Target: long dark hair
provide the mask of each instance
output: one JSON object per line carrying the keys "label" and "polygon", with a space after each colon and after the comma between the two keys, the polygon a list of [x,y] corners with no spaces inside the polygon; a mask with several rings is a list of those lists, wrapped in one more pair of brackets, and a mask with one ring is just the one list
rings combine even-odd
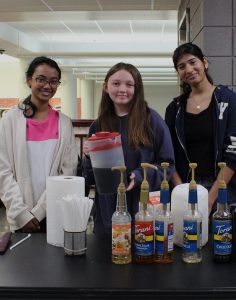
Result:
{"label": "long dark hair", "polygon": [[[141,75],[137,68],[131,64],[120,62],[112,67],[108,72],[105,78],[105,83],[106,85],[110,77],[115,73],[121,70],[125,70],[129,72],[132,76],[134,80],[134,95],[131,104],[129,112],[128,131],[128,141],[129,145],[136,147],[142,146],[151,147],[152,145],[150,140],[152,132],[150,121],[150,114],[147,102],[144,99],[144,91],[142,79]],[[115,131],[119,130],[119,120],[115,112],[114,104],[110,97],[108,93],[103,89],[101,100],[99,108],[98,119],[100,127],[102,131]]]}
{"label": "long dark hair", "polygon": [[[190,43],[185,43],[183,44],[182,44],[175,49],[172,57],[175,69],[176,69],[177,72],[177,67],[179,59],[184,55],[187,54],[191,54],[195,56],[201,60],[203,63],[204,61],[205,56],[200,48],[196,44]],[[191,89],[191,88],[187,83],[183,82],[181,82],[181,85],[180,85],[184,92],[186,91],[190,91]],[[208,81],[212,84],[213,84],[213,80],[209,74],[208,71],[208,69],[205,69],[205,73]]]}

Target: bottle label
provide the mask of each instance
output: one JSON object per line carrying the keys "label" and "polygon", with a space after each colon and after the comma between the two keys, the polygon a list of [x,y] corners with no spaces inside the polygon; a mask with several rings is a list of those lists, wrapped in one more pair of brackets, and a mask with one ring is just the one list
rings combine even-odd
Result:
{"label": "bottle label", "polygon": [[134,246],[135,254],[140,255],[149,255],[153,254],[154,244],[154,236],[153,225],[153,221],[147,222],[141,222],[137,221],[135,224],[135,241]]}
{"label": "bottle label", "polygon": [[[162,221],[156,221],[155,224],[155,253],[160,254],[164,254],[165,249],[165,245],[164,226],[164,222]],[[167,251],[169,252],[173,251],[173,223],[169,223],[167,227],[167,236],[166,240],[167,244]]]}
{"label": "bottle label", "polygon": [[131,225],[130,223],[128,224],[112,224],[112,255],[130,255],[131,253]]}
{"label": "bottle label", "polygon": [[214,220],[213,223],[213,236],[214,250],[214,254],[223,255],[228,255],[232,253],[232,221],[230,220]]}
{"label": "bottle label", "polygon": [[169,223],[171,224],[168,224],[168,252],[172,252],[174,248],[174,241],[173,237],[174,231],[174,227],[173,223]]}
{"label": "bottle label", "polygon": [[201,244],[202,224],[201,222],[184,220],[183,227],[183,251],[186,253],[197,253],[198,248],[200,248]]}

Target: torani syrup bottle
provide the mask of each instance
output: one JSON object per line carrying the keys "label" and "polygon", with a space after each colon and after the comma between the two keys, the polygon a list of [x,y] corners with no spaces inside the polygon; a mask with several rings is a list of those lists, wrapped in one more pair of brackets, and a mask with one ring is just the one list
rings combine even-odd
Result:
{"label": "torani syrup bottle", "polygon": [[135,216],[135,231],[134,254],[134,258],[135,262],[140,263],[153,263],[154,259],[153,255],[154,253],[154,238],[153,219],[153,215],[151,211],[148,211],[147,207],[149,200],[149,185],[147,179],[147,168],[152,168],[157,170],[156,166],[146,163],[142,163],[141,166],[143,169],[144,177],[143,181],[141,185],[140,202],[140,208],[139,212]]}
{"label": "torani syrup bottle", "polygon": [[232,203],[231,205],[230,203],[230,212],[232,216],[232,260],[235,261],[236,261],[236,203]]}
{"label": "torani syrup bottle", "polygon": [[123,166],[118,167],[113,167],[112,170],[120,170],[121,176],[120,183],[117,190],[117,203],[116,210],[112,217],[112,262],[116,264],[126,264],[130,263],[132,259],[131,252],[131,216],[127,210],[126,199],[126,191],[124,181],[124,173],[127,167]]}
{"label": "torani syrup bottle", "polygon": [[190,163],[189,165],[192,170],[192,179],[189,184],[189,188],[188,209],[185,213],[183,219],[183,249],[182,258],[184,262],[189,263],[197,263],[201,262],[202,258],[202,253],[201,249],[202,245],[202,216],[197,207],[198,200],[197,193],[197,185],[194,179],[194,171],[197,166],[197,163]]}
{"label": "torani syrup bottle", "polygon": [[213,215],[212,219],[213,231],[213,253],[214,261],[222,263],[229,262],[232,257],[232,216],[228,208],[227,199],[227,189],[226,184],[224,180],[224,167],[227,165],[223,162],[217,164],[221,169],[221,178],[218,182],[218,188],[217,211]]}
{"label": "torani syrup bottle", "polygon": [[174,261],[173,258],[173,220],[172,215],[170,211],[169,204],[170,202],[169,185],[166,179],[167,177],[167,169],[170,163],[164,162],[161,165],[164,171],[164,176],[161,186],[160,197],[160,201],[162,205],[162,209],[156,213],[155,220],[155,257],[154,255],[155,262],[162,263],[170,263]]}

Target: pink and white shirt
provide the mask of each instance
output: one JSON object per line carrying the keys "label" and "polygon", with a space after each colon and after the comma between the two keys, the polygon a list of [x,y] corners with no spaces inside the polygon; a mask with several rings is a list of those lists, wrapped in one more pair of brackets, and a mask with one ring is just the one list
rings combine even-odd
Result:
{"label": "pink and white shirt", "polygon": [[58,139],[58,135],[59,131],[58,124],[59,116],[57,111],[51,108],[50,107],[47,117],[42,121],[40,121],[28,118],[27,123],[26,135],[27,147],[29,158],[31,174],[34,197],[36,204],[39,198],[46,188],[46,178],[49,176],[53,161],[53,157],[56,146]]}

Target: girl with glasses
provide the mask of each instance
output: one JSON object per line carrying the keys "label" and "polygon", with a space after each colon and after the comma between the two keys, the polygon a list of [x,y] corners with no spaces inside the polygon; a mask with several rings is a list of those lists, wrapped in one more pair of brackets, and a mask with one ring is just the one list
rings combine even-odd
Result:
{"label": "girl with glasses", "polygon": [[46,232],[46,195],[45,191],[46,185],[46,178],[49,176],[64,175],[75,175],[77,165],[78,155],[71,120],[63,114],[55,110],[49,105],[49,101],[55,94],[60,83],[61,71],[56,62],[50,58],[44,57],[37,57],[30,64],[26,73],[26,81],[28,86],[31,90],[31,94],[22,102],[18,106],[11,109],[0,121],[0,197],[6,208],[7,220],[12,231],[37,232]]}

